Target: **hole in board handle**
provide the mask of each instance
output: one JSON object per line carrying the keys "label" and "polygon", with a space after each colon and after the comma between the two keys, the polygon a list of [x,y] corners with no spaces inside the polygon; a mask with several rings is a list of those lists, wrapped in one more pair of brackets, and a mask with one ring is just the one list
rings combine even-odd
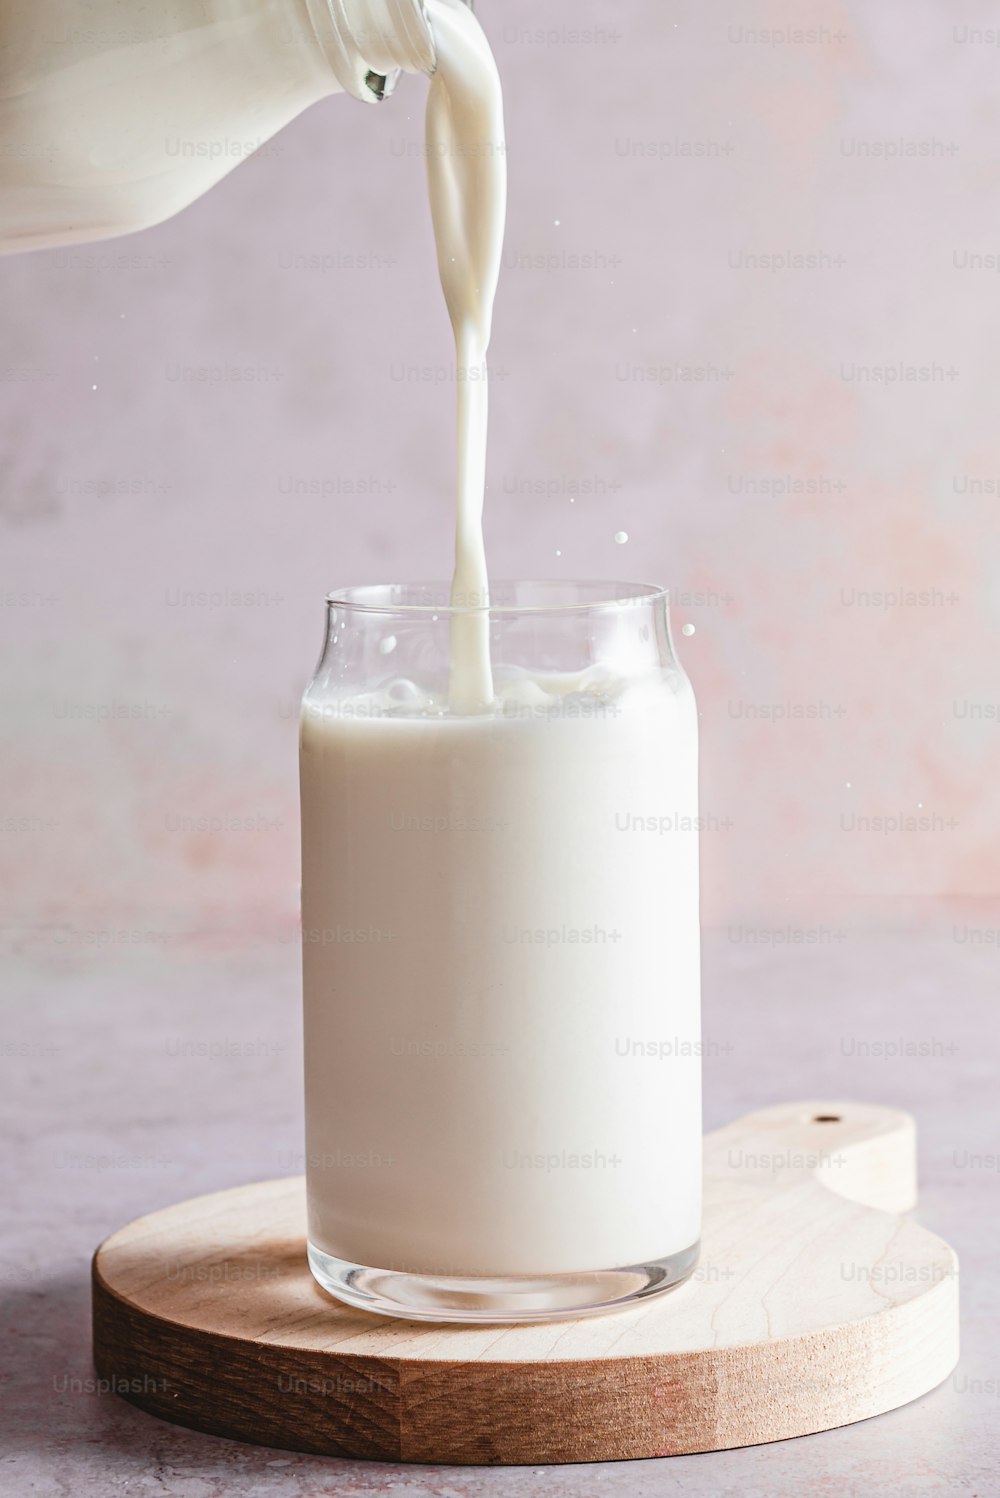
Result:
{"label": "hole in board handle", "polygon": [[842,1121],[842,1116],[838,1114],[818,1114],[813,1116],[812,1122],[817,1123],[834,1123]]}

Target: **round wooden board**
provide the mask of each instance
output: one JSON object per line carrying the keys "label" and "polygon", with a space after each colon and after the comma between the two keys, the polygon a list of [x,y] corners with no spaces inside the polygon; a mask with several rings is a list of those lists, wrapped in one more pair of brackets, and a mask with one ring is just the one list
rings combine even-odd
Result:
{"label": "round wooden board", "polygon": [[202,1431],[275,1447],[339,1456],[426,1463],[537,1464],[640,1458],[728,1448],[799,1436],[877,1415],[925,1394],[949,1375],[958,1356],[957,1260],[948,1245],[904,1216],[915,1200],[915,1128],[909,1115],[865,1104],[808,1102],[765,1109],[707,1137],[705,1230],[700,1265],[686,1285],[639,1306],[590,1320],[471,1328],[388,1320],[335,1303],[314,1284],[305,1261],[303,1181],[297,1177],[241,1187],[187,1201],[135,1221],[99,1247],[93,1265],[94,1356],[97,1372],[126,1398],[155,1415]]}

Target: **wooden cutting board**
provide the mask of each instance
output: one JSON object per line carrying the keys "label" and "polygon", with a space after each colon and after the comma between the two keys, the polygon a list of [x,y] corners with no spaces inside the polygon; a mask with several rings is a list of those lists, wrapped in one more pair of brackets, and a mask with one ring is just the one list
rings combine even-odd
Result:
{"label": "wooden cutting board", "polygon": [[275,1447],[333,1455],[424,1463],[537,1464],[640,1458],[730,1448],[804,1435],[877,1415],[921,1396],[947,1378],[958,1358],[958,1260],[946,1243],[904,1216],[916,1199],[914,1122],[904,1113],[865,1104],[805,1102],[764,1109],[706,1137],[706,1206],[702,1258],[693,1278],[678,1289],[629,1309],[586,1320],[519,1326],[455,1327],[386,1319],[342,1306],[316,1288],[305,1263],[303,1181],[295,1177],[197,1197],[140,1219],[114,1234],[96,1252],[93,1267],[94,1356],[97,1372],[127,1399],[155,1415],[203,1431]]}

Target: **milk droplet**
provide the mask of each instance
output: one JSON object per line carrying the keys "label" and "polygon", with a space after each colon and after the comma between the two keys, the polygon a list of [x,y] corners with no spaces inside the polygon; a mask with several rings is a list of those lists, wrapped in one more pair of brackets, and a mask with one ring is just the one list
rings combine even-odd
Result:
{"label": "milk droplet", "polygon": [[381,654],[386,655],[392,653],[395,649],[398,641],[394,635],[388,635],[381,639],[378,647]]}
{"label": "milk droplet", "polygon": [[695,625],[691,623],[685,623],[682,627],[682,634],[689,637],[695,634]]}
{"label": "milk droplet", "polygon": [[622,545],[627,543],[629,538],[627,532],[623,531],[617,531],[614,536],[614,540],[617,544]]}
{"label": "milk droplet", "polygon": [[395,703],[412,703],[418,701],[422,695],[415,683],[406,679],[400,679],[392,683],[388,690],[388,696]]}

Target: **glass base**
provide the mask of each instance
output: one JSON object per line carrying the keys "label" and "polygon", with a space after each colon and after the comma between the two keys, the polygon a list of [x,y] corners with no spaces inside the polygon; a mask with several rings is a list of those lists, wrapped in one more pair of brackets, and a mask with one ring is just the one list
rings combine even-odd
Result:
{"label": "glass base", "polygon": [[385,1316],[420,1321],[462,1323],[515,1323],[552,1321],[593,1316],[624,1308],[677,1287],[691,1275],[698,1259],[699,1243],[668,1257],[638,1265],[599,1271],[533,1276],[458,1277],[411,1273],[363,1266],[335,1258],[309,1243],[308,1256],[311,1272],[320,1286],[341,1302]]}

